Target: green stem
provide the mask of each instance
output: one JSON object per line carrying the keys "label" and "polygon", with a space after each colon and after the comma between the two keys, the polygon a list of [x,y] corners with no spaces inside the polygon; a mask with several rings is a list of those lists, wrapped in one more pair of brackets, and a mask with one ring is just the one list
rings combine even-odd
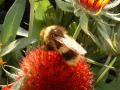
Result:
{"label": "green stem", "polygon": [[[107,67],[102,67],[100,71],[98,72],[94,78],[94,80],[96,80],[106,68]],[[109,54],[109,55],[104,65],[108,65],[111,59],[112,55],[113,54]],[[96,85],[96,82],[95,83]]]}
{"label": "green stem", "polygon": [[77,28],[73,36],[73,37],[76,41],[76,39],[81,29],[80,23],[79,23]]}
{"label": "green stem", "polygon": [[29,26],[29,33],[28,37],[31,37],[32,35],[33,22],[34,14],[34,0],[31,0],[31,4],[30,13]]}

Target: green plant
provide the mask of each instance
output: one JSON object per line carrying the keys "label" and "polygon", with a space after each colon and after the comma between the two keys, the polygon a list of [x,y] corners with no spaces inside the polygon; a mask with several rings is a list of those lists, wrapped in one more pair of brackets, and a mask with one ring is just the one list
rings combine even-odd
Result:
{"label": "green plant", "polygon": [[[53,1],[43,0],[31,0],[30,3],[30,12],[29,25],[26,21],[25,24],[29,26],[29,27],[28,31],[19,26],[21,22],[25,11],[26,0],[16,0],[7,13],[5,17],[4,22],[3,24],[0,24],[0,42],[2,45],[0,48],[0,56],[7,65],[9,64],[8,68],[9,67],[16,70],[17,71],[19,66],[18,63],[21,58],[21,55],[24,55],[24,53],[27,53],[29,48],[37,47],[38,45],[42,43],[42,41],[40,41],[40,36],[39,34],[42,29],[47,26],[54,25],[59,25],[65,27],[67,30],[69,35],[70,35],[87,50],[87,54],[85,56],[87,59],[88,57],[87,62],[91,64],[91,71],[95,74],[93,78],[94,81],[93,84],[95,90],[118,90],[120,89],[119,84],[120,80],[119,79],[119,70],[120,56],[119,58],[120,50],[119,46],[120,42],[120,31],[119,4],[120,2],[116,0],[113,2],[104,7],[102,6],[98,8],[90,6],[91,5],[90,3],[86,4],[80,0],[64,0],[66,1],[59,0],[55,0],[54,6],[49,3]],[[0,68],[0,84],[6,84],[6,79],[1,76],[3,73],[3,65],[1,65]],[[15,84],[12,88],[16,88],[17,86],[17,90],[19,90],[21,85],[25,79],[26,75],[18,81],[18,82],[16,86]],[[109,13],[113,11],[118,14]],[[111,70],[115,73],[110,73],[109,70]],[[6,71],[6,72],[9,76],[10,73]],[[22,37],[17,38],[15,37],[20,36]],[[4,0],[0,3],[4,2]],[[20,84],[19,86],[18,84],[19,82]],[[88,7],[89,5],[90,9]],[[15,67],[10,67],[13,66]]]}

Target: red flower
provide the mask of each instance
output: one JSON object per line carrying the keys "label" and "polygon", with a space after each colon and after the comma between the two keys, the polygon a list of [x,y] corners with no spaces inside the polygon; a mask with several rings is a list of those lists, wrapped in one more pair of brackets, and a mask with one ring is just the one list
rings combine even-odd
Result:
{"label": "red flower", "polygon": [[110,0],[79,0],[79,1],[83,7],[87,7],[85,8],[89,9],[93,11],[96,11],[100,9],[101,8],[102,8],[106,5],[107,5]]}
{"label": "red flower", "polygon": [[[27,75],[22,86],[20,90],[90,90],[88,89],[92,88],[92,84],[93,80],[92,81],[93,74],[94,73],[90,72],[90,68],[89,64],[86,63],[86,59],[85,61],[82,57],[78,62],[78,63],[73,66],[68,66],[64,61],[63,59],[62,61],[56,51],[43,51],[39,45],[38,49],[36,48],[29,50],[29,54],[26,54],[26,57],[22,57],[22,59],[20,63],[20,68],[23,72],[27,74]],[[21,78],[21,75],[18,74],[19,78],[17,79]]]}

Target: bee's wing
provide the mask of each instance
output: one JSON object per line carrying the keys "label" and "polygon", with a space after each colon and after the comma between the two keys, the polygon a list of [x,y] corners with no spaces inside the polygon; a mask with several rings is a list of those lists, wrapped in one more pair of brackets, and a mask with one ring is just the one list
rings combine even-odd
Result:
{"label": "bee's wing", "polygon": [[55,39],[62,44],[66,46],[70,49],[71,49],[76,52],[80,54],[84,54],[83,55],[88,52],[79,44],[72,38],[65,34],[64,35],[65,38],[61,37],[56,37]]}

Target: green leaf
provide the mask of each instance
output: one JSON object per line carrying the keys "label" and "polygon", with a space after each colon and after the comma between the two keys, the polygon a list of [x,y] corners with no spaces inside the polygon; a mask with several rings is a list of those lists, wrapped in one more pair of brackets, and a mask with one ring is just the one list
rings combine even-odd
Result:
{"label": "green leaf", "polygon": [[89,35],[88,30],[88,20],[89,20],[88,16],[84,13],[83,12],[80,18],[80,24],[82,29],[85,33]]}
{"label": "green leaf", "polygon": [[[87,53],[86,56],[90,58],[93,60],[98,60],[106,56],[106,53],[101,51],[100,50],[99,52],[97,48],[95,51],[93,47],[94,47],[94,46],[90,48],[94,50],[91,50],[91,54],[89,50],[89,53],[87,49]],[[97,50],[98,51],[96,51],[96,50]],[[92,52],[93,52],[93,53],[92,54]],[[88,55],[89,56],[87,56],[87,55]]]}
{"label": "green leaf", "polygon": [[103,77],[95,86],[95,88],[99,88],[104,85],[107,84],[106,81],[106,80],[108,76],[108,72],[109,73],[108,71]]}
{"label": "green leaf", "polygon": [[73,36],[74,39],[76,40],[78,36],[81,29],[80,22],[77,27]]}
{"label": "green leaf", "polygon": [[14,40],[15,40],[16,34],[17,31],[19,26],[22,19],[22,17],[24,13],[25,8],[26,0],[16,0],[12,6],[7,13],[7,15],[6,16],[2,27],[1,36],[2,50],[11,42]]}
{"label": "green leaf", "polygon": [[12,42],[1,52],[0,57],[1,57],[11,52],[24,48],[24,47],[37,41],[37,39],[29,37],[25,38],[24,38],[16,40]]}
{"label": "green leaf", "polygon": [[17,33],[18,36],[21,36],[28,37],[28,31],[24,29],[21,27],[19,27]]}
{"label": "green leaf", "polygon": [[74,14],[70,12],[64,12],[64,14],[62,18],[61,25],[64,27],[68,27],[70,24],[73,18]]}
{"label": "green leaf", "polygon": [[69,26],[67,30],[69,35],[73,36],[74,33],[76,29],[78,24],[76,22],[72,22]]}
{"label": "green leaf", "polygon": [[58,5],[58,7],[64,11],[70,12],[74,12],[74,7],[70,4],[60,0],[55,0],[57,5]]}
{"label": "green leaf", "polygon": [[[35,0],[34,10],[36,11],[37,8],[40,2],[42,4],[44,11],[45,12],[49,11],[52,12],[50,11],[54,12],[55,11],[54,7],[50,4],[49,0]],[[31,3],[31,0],[28,1]]]}
{"label": "green leaf", "polygon": [[55,25],[60,25],[59,19],[57,18],[55,14],[51,15],[53,16],[49,15],[46,15],[46,26]]}
{"label": "green leaf", "polygon": [[106,29],[105,25],[97,21],[95,22],[97,22],[97,26],[98,30],[102,36],[101,39],[103,37],[109,44],[114,51],[116,51],[113,46],[110,38],[109,37],[109,36]]}
{"label": "green leaf", "polygon": [[103,49],[102,45],[101,44],[98,40],[88,29],[88,20],[89,20],[87,15],[84,13],[83,13],[80,18],[80,21],[79,21],[82,29],[86,34],[90,36],[97,45],[102,49]]}
{"label": "green leaf", "polygon": [[93,67],[92,65],[91,71],[96,75],[101,68],[100,66],[94,65]]}
{"label": "green leaf", "polygon": [[12,52],[10,59],[7,63],[11,62],[10,63],[10,65],[14,66],[18,68],[19,68],[19,60],[21,60],[21,57],[23,54],[21,50],[16,50],[18,51]]}
{"label": "green leaf", "polygon": [[[98,79],[94,82],[97,83],[104,77],[104,76],[108,71],[110,68],[106,68],[103,73],[98,77],[100,78],[96,78]],[[112,66],[115,62],[117,58],[116,56],[109,65],[110,66]],[[116,71],[115,69],[114,71]]]}
{"label": "green leaf", "polygon": [[[35,12],[33,24],[32,37],[37,38],[40,42],[40,32],[43,28],[45,24],[45,16],[43,8],[41,3],[40,2]],[[37,46],[39,44],[37,43],[33,45]]]}
{"label": "green leaf", "polygon": [[24,76],[15,83],[10,89],[11,90],[20,90],[20,86],[21,87],[26,76],[25,74]]}
{"label": "green leaf", "polygon": [[99,87],[97,90],[120,90],[120,80],[118,80],[109,84],[105,84]]}
{"label": "green leaf", "polygon": [[56,8],[56,15],[59,20],[60,23],[62,20],[63,15],[64,11],[62,11],[57,5]]}
{"label": "green leaf", "polygon": [[55,9],[54,8],[49,1],[50,0],[42,0],[40,1],[43,7],[45,13],[46,12],[51,12],[51,13],[55,12]]}
{"label": "green leaf", "polygon": [[51,20],[49,15],[46,15],[46,26],[48,26],[52,25],[52,21],[51,23],[52,20]]}
{"label": "green leaf", "polygon": [[[11,73],[8,71],[3,67],[2,67],[7,76],[15,80],[17,79],[16,76],[16,74],[12,73]],[[14,67],[13,66],[5,65],[3,65],[11,68],[13,69],[13,70],[17,72],[22,73],[22,70]]]}

